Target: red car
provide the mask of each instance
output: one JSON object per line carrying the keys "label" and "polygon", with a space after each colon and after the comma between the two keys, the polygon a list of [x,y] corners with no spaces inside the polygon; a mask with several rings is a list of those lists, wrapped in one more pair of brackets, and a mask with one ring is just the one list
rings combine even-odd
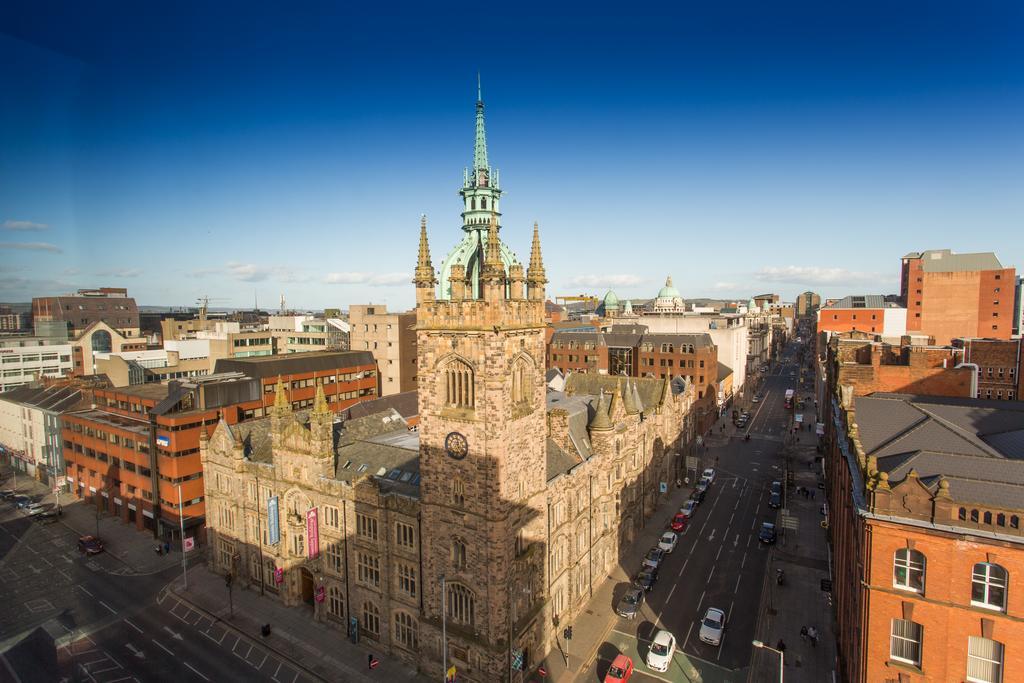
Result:
{"label": "red car", "polygon": [[629,657],[623,654],[618,654],[609,668],[607,673],[604,679],[604,683],[626,683],[630,678],[634,670],[633,663]]}
{"label": "red car", "polygon": [[680,532],[686,529],[687,524],[687,520],[686,516],[678,512],[673,518],[671,524],[671,529],[676,532]]}
{"label": "red car", "polygon": [[99,538],[89,535],[78,538],[78,550],[87,555],[94,555],[104,551],[104,546],[102,542]]}

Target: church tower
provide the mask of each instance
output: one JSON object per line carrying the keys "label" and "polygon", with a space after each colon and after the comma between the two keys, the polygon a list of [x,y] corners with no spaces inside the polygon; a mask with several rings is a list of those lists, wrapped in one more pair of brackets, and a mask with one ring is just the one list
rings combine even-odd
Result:
{"label": "church tower", "polygon": [[[526,271],[499,237],[496,180],[487,164],[482,102],[478,102],[474,172],[462,190],[463,198],[488,199],[485,210],[468,202],[463,229],[474,233],[475,257],[452,262],[442,269],[441,294],[435,296],[425,225],[421,224],[420,247],[415,283],[417,288],[417,359],[419,371],[419,413],[423,578],[422,654],[431,674],[439,674],[444,662],[458,670],[459,680],[482,681],[520,680],[514,662],[526,652],[540,650],[537,610],[544,602],[546,431],[544,368],[544,274],[538,230],[534,228],[530,268]],[[477,231],[477,217],[487,218]]]}

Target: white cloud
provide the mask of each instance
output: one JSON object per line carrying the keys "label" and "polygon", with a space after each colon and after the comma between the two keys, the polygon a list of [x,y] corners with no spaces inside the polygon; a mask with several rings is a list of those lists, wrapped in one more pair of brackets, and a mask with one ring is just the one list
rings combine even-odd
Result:
{"label": "white cloud", "polygon": [[323,282],[329,284],[340,284],[345,285],[358,284],[374,286],[392,286],[411,283],[411,276],[407,273],[382,273],[352,272],[336,272],[327,274]]}
{"label": "white cloud", "polygon": [[628,274],[605,274],[600,275],[582,275],[573,277],[568,280],[569,286],[592,287],[617,287],[632,286],[644,283],[646,279],[636,275]]}
{"label": "white cloud", "polygon": [[62,249],[54,244],[40,242],[24,243],[20,243],[4,242],[0,244],[0,249],[12,249],[38,251],[45,251],[55,253],[62,253]]}
{"label": "white cloud", "polygon": [[137,268],[117,268],[97,272],[96,275],[108,277],[131,278],[137,277],[142,274],[142,270]]}
{"label": "white cloud", "polygon": [[711,285],[711,289],[720,291],[725,290],[730,290],[734,291],[740,289],[740,284],[733,282],[726,282],[717,282]]}
{"label": "white cloud", "polygon": [[256,282],[263,281],[269,278],[270,272],[268,268],[258,266],[254,264],[246,264],[231,262],[226,265],[227,271],[229,276],[237,280],[247,282]]}
{"label": "white cloud", "polygon": [[15,220],[8,219],[3,224],[3,228],[8,230],[19,231],[39,231],[47,229],[49,226],[46,224],[36,223],[31,221]]}
{"label": "white cloud", "polygon": [[755,279],[764,282],[810,285],[860,284],[879,283],[887,279],[878,273],[872,273],[852,271],[844,268],[829,268],[814,266],[791,266],[780,267],[765,267],[754,274]]}

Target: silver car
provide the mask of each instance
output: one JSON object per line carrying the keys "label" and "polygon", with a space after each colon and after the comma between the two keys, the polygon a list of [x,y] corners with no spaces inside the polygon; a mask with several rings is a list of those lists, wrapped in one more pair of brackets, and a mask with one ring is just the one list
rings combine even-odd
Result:
{"label": "silver car", "polygon": [[616,606],[616,612],[619,616],[630,619],[635,618],[644,600],[644,591],[640,588],[630,587]]}
{"label": "silver car", "polygon": [[709,607],[701,623],[699,634],[699,639],[703,642],[716,646],[720,645],[725,625],[726,616],[722,610],[713,607]]}

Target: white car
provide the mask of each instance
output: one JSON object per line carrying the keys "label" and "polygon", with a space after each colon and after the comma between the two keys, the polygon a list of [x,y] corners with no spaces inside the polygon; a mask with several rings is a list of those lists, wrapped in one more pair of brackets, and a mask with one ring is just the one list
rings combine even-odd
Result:
{"label": "white car", "polygon": [[707,479],[709,483],[713,483],[716,476],[716,471],[712,468],[708,468],[703,471],[702,475],[702,479]]}
{"label": "white car", "polygon": [[665,630],[659,630],[656,634],[647,655],[646,663],[649,668],[655,671],[662,672],[666,672],[670,665],[674,655],[676,647],[676,643],[672,634]]}
{"label": "white car", "polygon": [[43,513],[46,509],[44,506],[38,503],[32,503],[25,507],[23,511],[26,515],[33,516]]}
{"label": "white car", "polygon": [[692,500],[688,500],[680,509],[680,514],[684,515],[686,518],[690,518],[694,513],[697,505],[696,501]]}
{"label": "white car", "polygon": [[666,553],[672,553],[677,544],[678,538],[677,534],[671,531],[666,531],[662,535],[658,544],[658,547]]}
{"label": "white car", "polygon": [[721,610],[713,607],[709,607],[701,623],[699,634],[699,639],[703,642],[716,646],[720,645],[725,625],[725,613]]}
{"label": "white car", "polygon": [[751,400],[752,400],[752,403],[756,403],[755,404],[760,402],[760,398],[757,396],[753,396]]}

